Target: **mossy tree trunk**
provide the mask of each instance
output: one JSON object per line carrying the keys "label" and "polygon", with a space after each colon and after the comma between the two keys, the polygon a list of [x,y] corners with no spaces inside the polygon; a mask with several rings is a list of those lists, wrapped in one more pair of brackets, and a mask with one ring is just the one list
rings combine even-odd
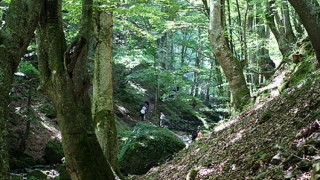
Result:
{"label": "mossy tree trunk", "polygon": [[240,63],[233,55],[231,51],[228,47],[224,34],[223,20],[222,18],[221,7],[225,7],[221,0],[210,0],[210,17],[209,36],[209,40],[212,46],[217,60],[219,64],[220,64],[229,83],[231,94],[232,95],[231,99],[232,111],[234,112],[241,109],[241,107],[250,97],[250,93],[248,88],[243,74],[243,70]]}
{"label": "mossy tree trunk", "polygon": [[73,180],[84,180],[93,179],[98,180],[115,179],[111,168],[104,156],[99,144],[92,125],[91,104],[88,91],[90,84],[90,79],[87,70],[86,61],[87,61],[89,38],[91,33],[92,21],[92,0],[82,0],[82,16],[79,33],[68,49],[66,46],[66,42],[62,26],[62,11],[61,13],[62,0],[45,0],[45,3],[36,35],[38,51],[40,78],[40,91],[48,95],[51,99],[57,112],[57,116],[62,135],[62,142],[67,164],[66,167]]}
{"label": "mossy tree trunk", "polygon": [[310,37],[312,45],[316,53],[316,56],[319,63],[320,61],[320,6],[317,0],[289,0],[289,1],[299,15],[301,21],[304,26]]}
{"label": "mossy tree trunk", "polygon": [[0,30],[0,179],[10,179],[9,172],[9,165],[7,143],[7,137],[8,107],[10,102],[9,97],[9,93],[13,79],[14,74],[22,57],[26,50],[31,40],[34,36],[34,31],[37,25],[38,20],[40,13],[41,6],[42,0],[12,0],[8,12],[6,20],[4,27]]}
{"label": "mossy tree trunk", "polygon": [[117,134],[115,122],[115,116],[113,106],[112,72],[112,52],[113,46],[112,37],[113,21],[112,12],[105,10],[101,9],[97,9],[95,13],[94,34],[94,54],[95,58],[94,65],[93,93],[93,99],[92,114],[94,122],[95,132],[101,147],[106,158],[110,163],[115,171],[119,173],[117,158],[118,153],[117,140]]}
{"label": "mossy tree trunk", "polygon": [[[283,57],[283,60],[287,61],[290,53],[291,48],[294,42],[291,42],[290,39],[287,38],[286,31],[293,31],[291,30],[293,29],[289,30],[285,28],[289,28],[289,26],[285,24],[282,23],[284,20],[279,17],[275,4],[275,0],[267,0],[266,3],[267,8],[268,12],[266,14],[267,25],[268,25],[276,40],[278,44],[279,49]],[[290,20],[285,22],[288,24],[290,24]],[[291,29],[291,24],[290,26]]]}

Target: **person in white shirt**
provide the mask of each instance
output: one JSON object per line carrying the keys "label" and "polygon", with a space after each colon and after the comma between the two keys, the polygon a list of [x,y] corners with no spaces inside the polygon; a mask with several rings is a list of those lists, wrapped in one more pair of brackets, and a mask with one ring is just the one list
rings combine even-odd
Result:
{"label": "person in white shirt", "polygon": [[165,116],[161,110],[160,112],[160,121],[159,125],[160,127],[164,127],[165,117]]}

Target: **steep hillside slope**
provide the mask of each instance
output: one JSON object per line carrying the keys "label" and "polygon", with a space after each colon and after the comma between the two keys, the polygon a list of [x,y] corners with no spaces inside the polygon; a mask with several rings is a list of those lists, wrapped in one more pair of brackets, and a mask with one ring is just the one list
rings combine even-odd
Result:
{"label": "steep hillside slope", "polygon": [[146,175],[133,178],[138,179],[224,179],[228,180],[233,179],[296,179],[302,177],[310,178],[310,172],[312,169],[312,165],[319,163],[320,141],[320,133],[319,129],[320,115],[320,71],[309,74],[307,78],[289,88],[286,89],[277,96],[275,96],[271,93],[264,99],[244,111],[238,116],[234,117],[227,122],[215,128],[215,130],[179,153],[170,161],[158,167],[151,169]]}

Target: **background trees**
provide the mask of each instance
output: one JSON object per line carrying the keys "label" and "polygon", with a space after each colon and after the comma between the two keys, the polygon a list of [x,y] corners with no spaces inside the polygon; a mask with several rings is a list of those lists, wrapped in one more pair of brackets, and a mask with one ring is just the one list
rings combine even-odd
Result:
{"label": "background trees", "polygon": [[[99,142],[104,145],[105,155],[115,167],[115,155],[108,158],[108,154],[115,154],[116,134],[113,117],[111,82],[111,55],[113,59],[114,74],[113,78],[114,98],[118,102],[122,101],[133,106],[137,112],[140,106],[147,98],[154,106],[153,112],[156,118],[159,109],[166,109],[170,116],[178,119],[188,119],[211,123],[213,118],[206,116],[203,112],[210,110],[218,112],[216,121],[230,112],[230,99],[235,110],[244,105],[245,100],[259,88],[269,81],[276,67],[292,53],[298,37],[303,37],[304,33],[300,20],[306,26],[317,55],[318,29],[311,26],[316,22],[318,1],[290,1],[293,7],[285,1],[242,0],[234,1],[177,1],[169,0],[129,1],[116,1],[94,7],[96,18],[94,44],[91,37],[92,1],[73,1],[46,1],[48,8],[42,11],[42,16],[37,33],[39,68],[41,75],[41,90],[50,96],[55,106],[64,137],[71,143],[77,143],[81,140],[86,145],[93,143],[95,148],[79,154],[79,159],[86,157],[92,158],[90,162],[96,163],[92,167],[98,166],[101,162],[92,156],[92,152],[96,152],[102,157],[91,127],[92,119],[95,119],[96,130],[107,131],[106,136],[109,142]],[[8,94],[14,73],[32,38],[40,10],[40,1],[20,2],[12,0],[8,14],[2,0],[0,14],[2,18],[0,37],[1,79],[1,112],[0,157],[5,160],[7,155],[4,138],[6,134],[6,110],[9,99]],[[78,149],[64,141],[67,160],[77,168],[84,165],[72,158]],[[90,89],[92,79],[94,79],[93,102],[95,106],[91,107]],[[8,176],[8,162],[3,160],[3,172]],[[107,174],[102,169],[99,173],[90,172],[102,177]],[[106,55],[107,63],[100,61],[100,55]],[[100,54],[100,47],[107,48],[108,52]],[[299,9],[302,5],[315,15]],[[173,89],[178,87],[180,91],[172,97]],[[137,99],[130,94],[142,94],[141,98]],[[88,57],[95,58],[95,63],[87,61]],[[17,7],[21,7],[27,9],[21,13]],[[73,176],[80,173],[72,168]],[[293,8],[294,6],[301,18],[298,18]],[[97,70],[106,64],[105,70]],[[223,6],[214,6],[216,2]],[[101,123],[110,119],[110,123]],[[100,88],[99,83],[106,86]],[[99,120],[101,112],[103,120]],[[24,57],[23,62],[29,62]],[[103,28],[107,24],[106,32]],[[78,141],[73,142],[67,138]],[[37,68],[35,63],[30,63]]]}

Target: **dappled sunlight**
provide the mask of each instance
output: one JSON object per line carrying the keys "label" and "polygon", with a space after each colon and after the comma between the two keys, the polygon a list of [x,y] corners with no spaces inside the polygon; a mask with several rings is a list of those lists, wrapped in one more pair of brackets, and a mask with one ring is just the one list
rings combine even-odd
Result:
{"label": "dappled sunlight", "polygon": [[229,142],[232,143],[233,143],[240,139],[242,137],[243,133],[245,130],[241,130],[237,133],[236,133],[235,137]]}
{"label": "dappled sunlight", "polygon": [[123,114],[129,113],[128,112],[128,110],[126,108],[122,106],[117,103],[115,105],[118,110]]}
{"label": "dappled sunlight", "polygon": [[128,84],[133,88],[136,90],[137,90],[137,92],[141,94],[145,94],[147,90],[143,88],[139,85],[134,84],[132,81],[129,81]]}
{"label": "dappled sunlight", "polygon": [[61,133],[59,129],[57,129],[57,125],[53,124],[54,123],[51,119],[47,118],[44,114],[39,111],[37,111],[38,107],[36,106],[32,106],[32,107],[34,111],[41,120],[41,122],[40,122],[42,126],[48,130],[48,131],[52,133],[50,138],[52,139],[56,139],[56,138],[60,140],[62,139]]}
{"label": "dappled sunlight", "polygon": [[226,128],[239,121],[239,119],[240,121],[239,116],[237,116],[235,117],[229,121],[226,122],[221,124],[214,128],[214,132],[218,132]]}

